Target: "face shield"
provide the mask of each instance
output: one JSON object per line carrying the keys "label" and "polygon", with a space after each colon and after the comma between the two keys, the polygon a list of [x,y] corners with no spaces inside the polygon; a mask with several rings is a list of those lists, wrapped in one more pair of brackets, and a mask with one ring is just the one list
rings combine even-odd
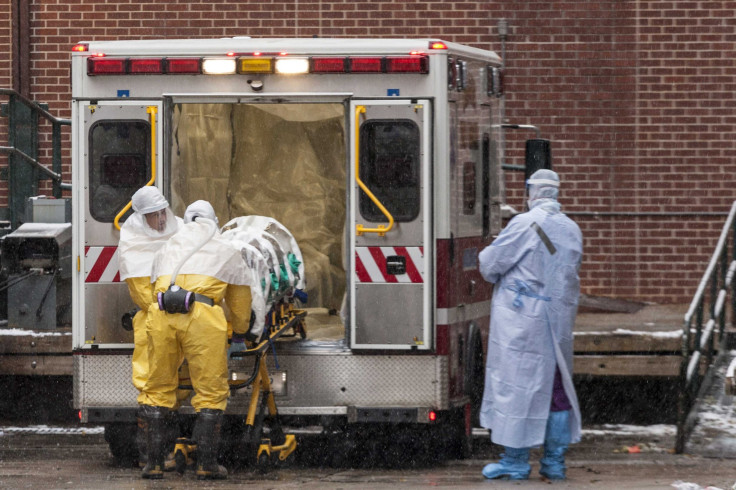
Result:
{"label": "face shield", "polygon": [[132,220],[132,225],[139,229],[152,238],[163,238],[171,235],[177,231],[178,225],[175,217],[169,206],[168,202],[158,188],[151,186],[145,186],[134,193],[131,199],[132,203],[132,207],[135,212],[129,219]]}
{"label": "face shield", "polygon": [[552,170],[544,169],[540,169],[530,176],[526,184],[526,188],[528,197],[528,205],[531,210],[535,201],[544,200],[552,200],[556,201],[558,199],[560,182],[558,174]]}

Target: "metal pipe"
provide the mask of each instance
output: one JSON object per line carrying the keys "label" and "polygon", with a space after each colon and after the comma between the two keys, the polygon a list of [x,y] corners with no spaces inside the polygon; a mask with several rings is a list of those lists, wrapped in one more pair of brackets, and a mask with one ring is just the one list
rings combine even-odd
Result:
{"label": "metal pipe", "polygon": [[71,120],[58,118],[53,115],[41,107],[36,103],[25,97],[16,91],[11,89],[0,88],[0,95],[7,95],[18,100],[31,109],[37,112],[50,122],[62,125],[71,125]]}

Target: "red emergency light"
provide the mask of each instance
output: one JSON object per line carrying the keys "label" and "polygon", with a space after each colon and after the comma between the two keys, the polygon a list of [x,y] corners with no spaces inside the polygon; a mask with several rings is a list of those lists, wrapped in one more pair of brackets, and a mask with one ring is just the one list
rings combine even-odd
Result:
{"label": "red emergency light", "polygon": [[72,51],[77,52],[84,52],[88,51],[89,47],[88,44],[84,43],[80,43],[73,46]]}
{"label": "red emergency light", "polygon": [[92,57],[87,59],[87,71],[88,75],[118,75],[126,73],[127,60],[123,58]]}
{"label": "red emergency light", "polygon": [[170,58],[166,60],[166,73],[171,74],[201,74],[201,58]]}
{"label": "red emergency light", "polygon": [[163,59],[152,59],[134,58],[129,60],[129,73],[134,74],[160,74],[164,72],[164,68]]}
{"label": "red emergency light", "polygon": [[350,68],[350,72],[355,73],[381,73],[383,70],[383,60],[379,57],[350,57],[349,60]]}
{"label": "red emergency light", "polygon": [[386,57],[386,73],[419,73],[424,74],[428,73],[429,69],[428,57],[424,56],[412,56],[408,57]]}
{"label": "red emergency light", "polygon": [[345,73],[347,70],[347,59],[340,57],[313,57],[311,60],[311,73]]}

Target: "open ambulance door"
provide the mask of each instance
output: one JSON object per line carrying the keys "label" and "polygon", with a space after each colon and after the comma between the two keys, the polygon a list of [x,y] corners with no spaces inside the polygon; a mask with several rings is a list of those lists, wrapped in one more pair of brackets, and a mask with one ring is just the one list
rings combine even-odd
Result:
{"label": "open ambulance door", "polygon": [[78,153],[73,156],[74,162],[75,239],[78,262],[74,277],[74,310],[75,348],[89,347],[116,348],[133,346],[133,333],[122,328],[121,316],[134,308],[125,283],[120,281],[118,258],[119,227],[131,213],[130,200],[133,193],[143,185],[160,185],[161,180],[159,167],[162,160],[161,101],[75,101],[78,129],[74,137],[79,138]]}
{"label": "open ambulance door", "polygon": [[355,349],[429,350],[433,347],[432,310],[433,257],[431,199],[431,104],[429,100],[352,100],[350,106],[350,217],[350,346]]}

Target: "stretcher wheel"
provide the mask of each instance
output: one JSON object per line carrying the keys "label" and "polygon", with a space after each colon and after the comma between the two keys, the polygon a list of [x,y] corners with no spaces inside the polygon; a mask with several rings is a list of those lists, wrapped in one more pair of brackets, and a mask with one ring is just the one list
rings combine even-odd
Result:
{"label": "stretcher wheel", "polygon": [[177,450],[174,457],[175,461],[175,468],[178,474],[182,474],[185,472],[187,464],[186,461],[186,457],[182,450]]}
{"label": "stretcher wheel", "polygon": [[257,468],[259,472],[264,473],[268,472],[270,465],[270,457],[267,452],[262,452],[258,457],[257,464]]}
{"label": "stretcher wheel", "polygon": [[295,454],[296,453],[292,452],[284,459],[283,460],[279,459],[278,461],[278,465],[285,468],[289,467],[293,465],[295,461]]}

